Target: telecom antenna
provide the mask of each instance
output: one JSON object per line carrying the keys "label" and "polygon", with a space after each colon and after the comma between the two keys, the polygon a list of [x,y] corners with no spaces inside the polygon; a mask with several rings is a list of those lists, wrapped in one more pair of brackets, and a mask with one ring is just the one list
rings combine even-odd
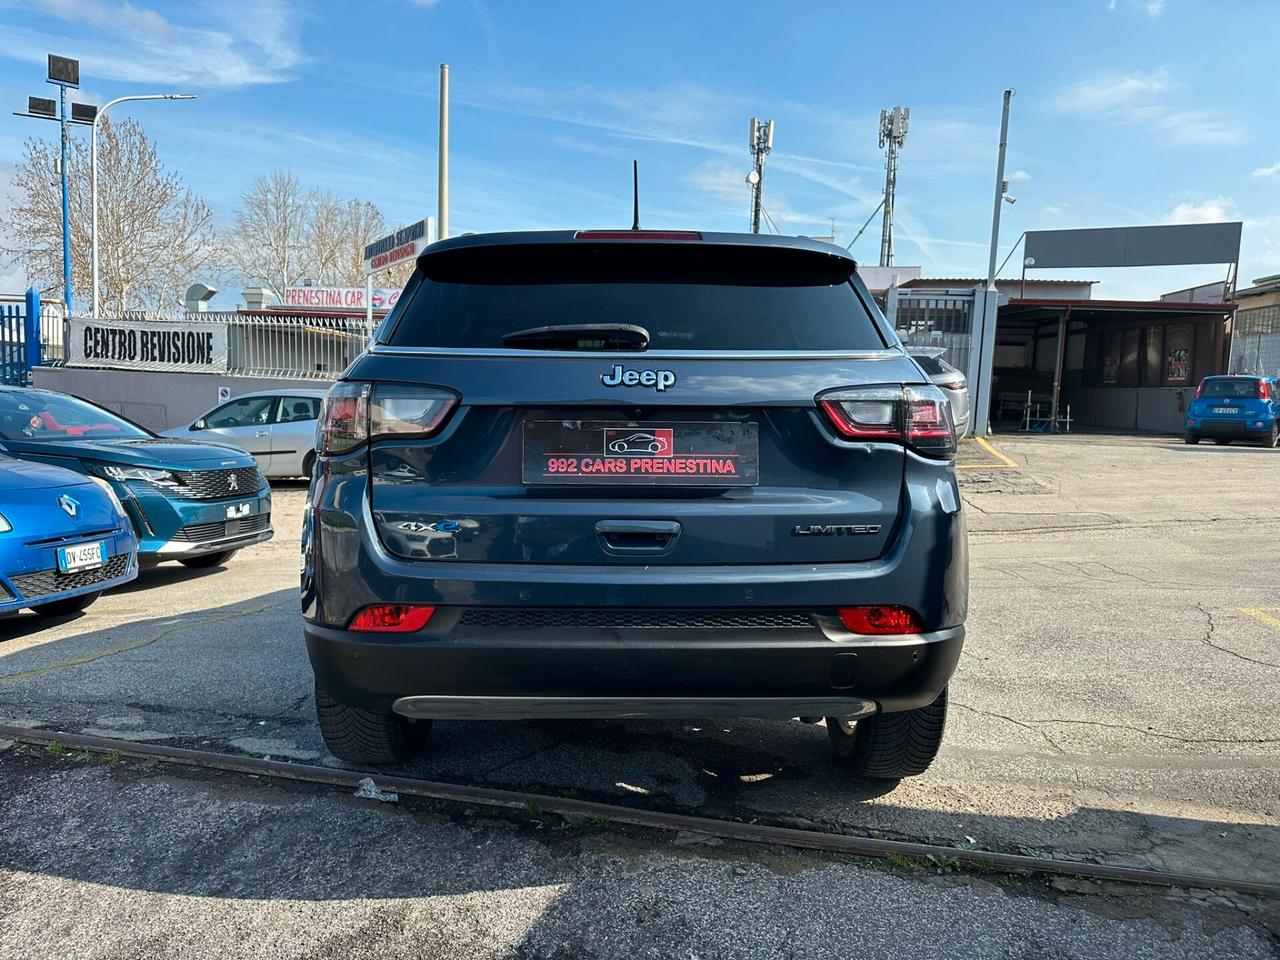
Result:
{"label": "telecom antenna", "polygon": [[746,180],[751,189],[751,232],[756,234],[760,233],[760,221],[761,217],[764,157],[772,150],[774,133],[774,122],[770,120],[762,122],[757,118],[750,119],[749,136],[749,150],[753,156],[753,168],[748,174]]}
{"label": "telecom antenna", "polygon": [[879,141],[880,148],[888,148],[886,163],[886,178],[883,205],[883,217],[880,264],[883,268],[893,264],[893,223],[898,153],[905,142],[910,112],[909,108],[894,106],[891,111],[881,110]]}

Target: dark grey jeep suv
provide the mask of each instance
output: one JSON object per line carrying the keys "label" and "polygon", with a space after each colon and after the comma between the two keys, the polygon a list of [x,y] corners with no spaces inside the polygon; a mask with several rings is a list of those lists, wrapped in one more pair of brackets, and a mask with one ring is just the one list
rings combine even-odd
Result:
{"label": "dark grey jeep suv", "polygon": [[904,352],[843,249],[804,239],[690,232],[583,231],[462,236],[429,246],[393,312],[325,400],[303,537],[302,603],[320,727],[333,754],[356,763],[393,763],[415,755],[435,718],[825,718],[837,760],[859,775],[894,779],[924,772],[943,739],[947,684],[960,654],[967,600],[967,539],[953,465],[955,438],[947,400]]}

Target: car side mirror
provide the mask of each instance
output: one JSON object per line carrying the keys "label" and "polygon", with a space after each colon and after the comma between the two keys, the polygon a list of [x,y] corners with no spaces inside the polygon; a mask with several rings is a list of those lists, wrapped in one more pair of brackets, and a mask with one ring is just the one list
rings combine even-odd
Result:
{"label": "car side mirror", "polygon": [[194,431],[207,429],[207,421],[203,418],[201,418],[192,423],[190,429]]}

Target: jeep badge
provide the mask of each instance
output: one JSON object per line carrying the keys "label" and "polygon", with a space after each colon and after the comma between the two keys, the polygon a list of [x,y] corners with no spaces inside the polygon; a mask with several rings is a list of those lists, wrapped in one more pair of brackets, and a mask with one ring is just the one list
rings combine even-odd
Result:
{"label": "jeep badge", "polygon": [[676,376],[674,372],[669,370],[627,370],[620,364],[615,364],[609,373],[601,375],[600,379],[602,384],[609,387],[624,386],[639,386],[652,387],[661,393],[676,383]]}

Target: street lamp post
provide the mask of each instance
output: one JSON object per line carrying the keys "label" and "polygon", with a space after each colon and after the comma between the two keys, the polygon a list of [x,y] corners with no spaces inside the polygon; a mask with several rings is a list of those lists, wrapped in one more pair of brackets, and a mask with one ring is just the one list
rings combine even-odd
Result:
{"label": "street lamp post", "polygon": [[119,97],[109,101],[98,109],[91,128],[91,231],[92,315],[96,317],[99,313],[98,231],[97,226],[98,215],[97,192],[97,142],[98,124],[109,108],[122,102],[145,100],[193,100],[197,98],[192,94],[167,93],[163,94],[133,95]]}

